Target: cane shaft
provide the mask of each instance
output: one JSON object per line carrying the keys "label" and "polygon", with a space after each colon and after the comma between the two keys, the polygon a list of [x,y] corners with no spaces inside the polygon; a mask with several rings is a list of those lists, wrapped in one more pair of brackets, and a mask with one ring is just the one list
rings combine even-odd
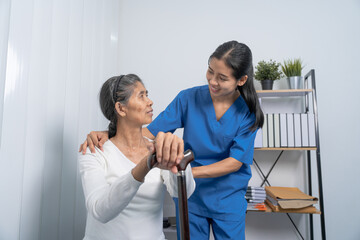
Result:
{"label": "cane shaft", "polygon": [[[190,233],[189,226],[187,196],[185,171],[189,163],[194,160],[194,155],[192,151],[188,150],[184,152],[184,157],[181,161],[177,166],[178,172],[177,176],[178,188],[178,202],[180,222],[180,232],[181,240],[190,240]],[[154,153],[149,157],[148,162],[148,166],[150,170],[157,162],[156,158],[156,154]]]}
{"label": "cane shaft", "polygon": [[183,171],[179,171],[178,174],[177,178],[178,184],[178,195],[179,199],[178,199],[180,223],[180,232],[181,240],[190,240],[190,235],[189,224],[188,213],[187,196],[186,183],[186,179],[185,172]]}

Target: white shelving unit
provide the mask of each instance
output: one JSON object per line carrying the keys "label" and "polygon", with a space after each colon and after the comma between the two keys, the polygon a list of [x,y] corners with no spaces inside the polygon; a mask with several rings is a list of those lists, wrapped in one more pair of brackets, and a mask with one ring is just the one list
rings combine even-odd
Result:
{"label": "white shelving unit", "polygon": [[[258,97],[262,99],[271,98],[277,98],[300,97],[304,98],[305,113],[309,113],[310,109],[313,114],[314,112],[315,120],[315,131],[316,147],[301,147],[263,148],[255,148],[255,151],[278,151],[280,152],[276,160],[272,166],[269,172],[265,175],[254,158],[254,165],[259,171],[263,179],[261,186],[265,185],[270,185],[268,177],[284,151],[307,151],[307,158],[308,195],[312,195],[312,188],[311,167],[313,164],[313,160],[315,160],[317,169],[317,177],[320,211],[315,208],[308,212],[294,211],[279,211],[282,213],[286,213],[299,234],[303,239],[303,237],[288,213],[308,213],[310,220],[310,235],[311,239],[314,239],[314,234],[313,227],[314,223],[312,214],[320,214],[321,235],[323,240],[326,240],[325,227],[325,215],[323,200],[323,192],[322,181],[321,166],[320,149],[319,130],[317,106],[315,78],[315,71],[311,70],[304,78],[304,83],[305,89],[295,89],[273,90],[261,90],[257,91]],[[316,152],[316,158],[312,159],[311,152]],[[267,206],[268,210],[266,212],[270,213],[273,212],[269,206]],[[312,103],[312,105],[308,104]]]}

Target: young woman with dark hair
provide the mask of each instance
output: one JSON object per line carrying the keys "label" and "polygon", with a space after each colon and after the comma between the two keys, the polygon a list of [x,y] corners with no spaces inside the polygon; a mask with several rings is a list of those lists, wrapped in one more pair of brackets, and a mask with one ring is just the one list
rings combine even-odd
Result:
{"label": "young woman with dark hair", "polygon": [[[183,136],[185,149],[192,149],[195,155],[195,160],[191,163],[193,176],[196,182],[196,189],[188,201],[190,229],[191,239],[208,239],[210,235],[210,224],[216,239],[245,239],[245,216],[247,205],[245,194],[251,174],[250,166],[253,160],[254,142],[257,130],[262,127],[264,118],[253,83],[253,67],[251,50],[244,44],[232,40],[219,46],[209,58],[206,76],[209,85],[195,87],[181,91],[163,112],[146,128],[142,130],[144,135],[152,139],[159,131],[168,132],[173,132],[178,128],[184,128]],[[92,132],[84,143],[80,150],[89,144],[99,144],[98,140],[103,138],[104,134],[100,132]]]}

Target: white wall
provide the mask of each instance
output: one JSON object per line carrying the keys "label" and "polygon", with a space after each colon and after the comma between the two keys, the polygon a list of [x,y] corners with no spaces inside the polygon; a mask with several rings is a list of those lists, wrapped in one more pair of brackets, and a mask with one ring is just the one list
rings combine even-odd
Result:
{"label": "white wall", "polygon": [[[154,112],[157,116],[181,89],[206,83],[205,78],[208,57],[219,44],[232,39],[247,43],[253,52],[254,63],[271,58],[278,61],[294,57],[301,57],[306,64],[305,73],[314,67],[316,74],[318,96],[327,239],[358,239],[360,235],[358,225],[360,214],[358,208],[350,209],[350,204],[343,203],[344,197],[355,203],[360,198],[358,169],[360,164],[360,128],[356,121],[360,116],[357,106],[360,102],[360,97],[357,93],[360,86],[357,68],[360,37],[360,3],[356,0],[334,1],[296,1],[292,0],[222,1],[201,0],[197,1],[129,1],[13,0],[2,0],[1,4],[0,45],[0,85],[4,90],[0,103],[1,130],[0,168],[0,239],[81,239],[84,229],[85,209],[76,167],[77,148],[88,131],[95,129],[104,129],[106,124],[98,109],[97,94],[102,82],[114,74],[134,72],[143,78],[154,102]],[[298,239],[285,215],[247,214],[247,239]],[[303,156],[299,153],[292,153],[275,170],[271,183],[305,186]],[[295,221],[303,232],[307,230],[307,216],[294,214]],[[252,183],[260,180],[254,169]],[[316,225],[316,239],[320,239],[318,223]],[[274,88],[280,88],[285,85],[279,81]],[[268,162],[262,161],[266,170]],[[270,160],[275,156],[266,155]]]}

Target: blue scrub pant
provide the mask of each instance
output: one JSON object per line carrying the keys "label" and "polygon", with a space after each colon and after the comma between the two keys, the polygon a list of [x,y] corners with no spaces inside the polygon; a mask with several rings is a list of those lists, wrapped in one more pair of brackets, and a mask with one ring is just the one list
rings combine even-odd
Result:
{"label": "blue scrub pant", "polygon": [[[216,240],[245,240],[245,214],[239,219],[235,221],[226,220],[222,220],[214,218],[209,218],[194,214],[189,212],[189,217],[190,239],[193,240],[205,240],[210,238],[210,226],[211,224],[213,234]],[[180,221],[178,211],[178,199],[174,197],[174,201],[176,206],[176,217],[177,223]],[[177,225],[177,236],[178,240],[180,240],[180,227],[178,223]]]}

